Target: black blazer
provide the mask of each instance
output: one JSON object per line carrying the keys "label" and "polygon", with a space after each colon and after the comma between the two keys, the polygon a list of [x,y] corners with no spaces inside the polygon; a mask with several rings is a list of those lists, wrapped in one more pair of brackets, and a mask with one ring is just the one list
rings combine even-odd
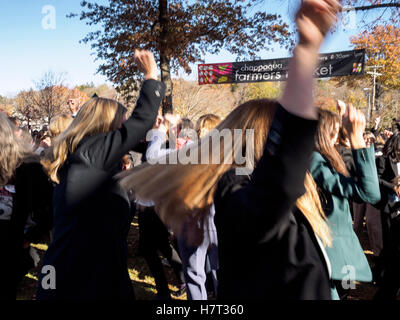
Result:
{"label": "black blazer", "polygon": [[339,153],[341,156],[345,164],[346,168],[349,173],[351,177],[355,178],[357,177],[355,164],[354,161],[352,151],[352,149],[347,148],[343,146],[339,146]]}
{"label": "black blazer", "polygon": [[122,157],[135,147],[152,127],[155,121],[160,104],[165,94],[165,85],[156,80],[146,80],[143,85],[137,104],[130,118],[123,124],[121,129],[108,133],[100,134],[83,139],[74,153],[68,157],[60,172],[60,184],[56,186],[54,198],[54,217],[55,231],[54,238],[44,258],[44,265],[53,265],[56,270],[56,290],[44,290],[41,285],[42,274],[39,279],[37,295],[37,299],[133,299],[134,295],[127,268],[127,244],[126,240],[132,218],[130,212],[130,202],[127,194],[113,177],[120,169]]}
{"label": "black blazer", "polygon": [[381,195],[381,201],[375,206],[386,212],[387,211],[388,195],[394,192],[393,187],[392,181],[396,176],[395,169],[396,171],[396,164],[391,161],[388,157],[380,156],[376,158],[376,164],[378,175],[380,189]]}
{"label": "black blazer", "polygon": [[331,299],[331,288],[327,266],[321,249],[310,225],[295,205],[296,200],[305,193],[304,181],[306,171],[309,167],[314,144],[314,136],[318,121],[307,120],[294,116],[279,106],[275,116],[262,157],[250,178],[236,175],[234,170],[226,173],[219,182],[214,200],[216,209],[215,222],[218,237],[219,263],[218,279],[219,283],[218,294],[220,299]]}
{"label": "black blazer", "polygon": [[[25,241],[36,243],[40,241],[44,235],[46,235],[52,227],[52,192],[53,187],[39,162],[28,161],[21,164],[16,170],[13,178],[9,184],[15,185],[15,193],[12,199],[13,204],[11,218],[10,220],[0,220],[0,253],[1,257],[0,270],[1,283],[0,288],[0,299],[15,299],[17,284],[26,271],[24,267],[24,253],[23,246]],[[26,226],[29,217],[35,224],[28,228]]]}

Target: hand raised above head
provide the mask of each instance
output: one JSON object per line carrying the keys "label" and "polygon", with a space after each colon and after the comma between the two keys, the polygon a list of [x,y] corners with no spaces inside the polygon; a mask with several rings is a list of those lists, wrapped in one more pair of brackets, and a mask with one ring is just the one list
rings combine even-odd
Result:
{"label": "hand raised above head", "polygon": [[181,120],[180,116],[178,115],[174,115],[170,113],[166,113],[164,117],[166,121],[168,121],[171,125],[171,127],[173,127],[177,125]]}
{"label": "hand raised above head", "polygon": [[299,32],[300,44],[317,48],[319,48],[332,25],[336,20],[337,13],[341,10],[340,2],[336,0],[303,0],[296,17],[296,22]]}
{"label": "hand raised above head", "polygon": [[363,137],[363,133],[365,132],[366,124],[366,120],[364,115],[361,111],[357,109],[351,104],[349,104],[346,109],[346,111],[342,119],[342,123],[343,127],[347,130],[352,147],[352,149],[358,149],[366,147],[365,141]]}
{"label": "hand raised above head", "polygon": [[341,100],[337,100],[337,107],[339,114],[340,117],[343,117],[346,111],[346,104]]}
{"label": "hand raised above head", "polygon": [[355,134],[359,135],[364,133],[366,125],[366,120],[364,115],[361,111],[357,109],[351,104],[349,104],[343,117],[343,124],[349,133],[350,134]]}
{"label": "hand raised above head", "polygon": [[152,79],[156,80],[157,78],[157,67],[153,53],[147,50],[137,50],[136,48],[134,55],[135,62],[136,62],[139,68],[145,75],[145,79]]}

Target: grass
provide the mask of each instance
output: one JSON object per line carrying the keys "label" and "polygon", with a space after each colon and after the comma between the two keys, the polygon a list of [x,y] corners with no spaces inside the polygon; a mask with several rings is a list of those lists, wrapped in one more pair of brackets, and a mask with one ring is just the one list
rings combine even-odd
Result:
{"label": "grass", "polygon": [[[128,236],[128,270],[134,289],[137,300],[153,300],[156,296],[157,292],[154,279],[151,274],[144,259],[135,255],[138,245],[138,224],[137,219],[134,219]],[[17,300],[34,300],[39,272],[40,265],[28,273],[21,282],[17,295]],[[169,284],[169,288],[171,292],[178,291],[178,283],[171,268],[167,267],[164,267]],[[48,247],[48,243],[42,243],[40,244],[32,244],[33,247],[37,249],[40,256],[43,257],[44,254]],[[172,296],[173,299],[178,300],[186,300],[186,294],[179,297]]]}
{"label": "grass", "polygon": [[[128,270],[135,292],[137,300],[153,300],[157,292],[154,279],[151,274],[144,259],[135,255],[138,245],[138,224],[136,219],[134,219],[128,237]],[[18,293],[17,300],[33,300],[35,297],[39,268],[32,270],[26,275],[21,284]],[[377,291],[377,287],[370,283],[356,283],[356,289],[350,291],[349,300],[371,300]],[[360,237],[360,241],[370,264],[372,265],[372,259],[373,253],[370,248],[367,234],[364,232]],[[164,267],[171,291],[177,291],[177,281],[171,268]],[[47,243],[33,245],[38,251],[42,257],[47,249]],[[186,294],[177,298],[173,296],[173,299],[180,300],[186,300]]]}

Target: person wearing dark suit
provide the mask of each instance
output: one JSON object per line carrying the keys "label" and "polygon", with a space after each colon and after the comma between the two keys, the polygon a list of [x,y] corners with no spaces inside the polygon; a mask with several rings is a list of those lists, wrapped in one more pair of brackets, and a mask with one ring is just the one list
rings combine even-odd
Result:
{"label": "person wearing dark suit", "polygon": [[223,300],[246,299],[331,300],[330,276],[324,255],[325,253],[309,222],[295,204],[304,192],[304,181],[313,147],[312,144],[317,125],[317,121],[303,119],[295,116],[279,106],[271,127],[263,156],[251,176],[236,175],[235,170],[228,171],[219,181],[214,200],[216,213],[215,218],[219,245],[218,298]]}
{"label": "person wearing dark suit", "polygon": [[[313,149],[313,141],[318,123],[318,112],[313,103],[313,76],[318,60],[318,51],[340,8],[339,2],[334,0],[319,1],[304,0],[297,16],[300,40],[290,64],[288,80],[283,94],[279,102],[266,99],[248,101],[235,109],[208,135],[199,142],[185,146],[183,150],[167,155],[164,164],[143,165],[122,180],[122,185],[133,192],[138,199],[154,201],[159,217],[179,236],[184,234],[188,245],[198,245],[203,242],[204,230],[199,222],[205,221],[209,214],[211,206],[215,204],[215,225],[217,230],[219,259],[218,282],[218,299],[247,299],[331,299],[330,265],[325,252],[325,245],[329,246],[331,238],[314,182],[308,170]],[[235,143],[213,144],[210,153],[210,142],[223,138],[220,134],[223,129],[225,133],[235,133]],[[174,159],[187,160],[188,153],[200,162],[189,163],[182,161],[171,165]],[[242,134],[237,138],[238,128]]]}
{"label": "person wearing dark suit", "polygon": [[45,255],[43,265],[54,267],[56,277],[54,285],[46,286],[47,273],[42,272],[39,277],[37,295],[38,300],[96,300],[111,299],[126,300],[135,299],[127,264],[127,236],[132,218],[128,193],[120,187],[114,175],[120,172],[122,158],[140,142],[152,127],[165,92],[165,85],[157,80],[157,69],[153,54],[147,51],[135,51],[135,59],[144,72],[145,78],[137,104],[130,118],[125,121],[125,108],[114,100],[95,98],[88,101],[81,109],[72,123],[53,146],[54,160],[47,168],[53,181],[57,183],[54,194],[54,239]]}
{"label": "person wearing dark suit", "polygon": [[382,222],[384,245],[388,241],[387,238],[389,234],[390,225],[389,208],[387,207],[389,195],[396,193],[396,185],[393,184],[393,179],[400,174],[400,169],[398,165],[400,162],[400,134],[397,133],[390,138],[386,143],[383,149],[383,155],[376,157],[376,164],[378,175],[381,194],[381,201],[375,206],[380,209],[382,214]]}
{"label": "person wearing dark suit", "polygon": [[0,159],[0,254],[1,258],[0,269],[0,300],[15,300],[19,282],[35,264],[31,256],[34,249],[30,247],[30,243],[35,243],[41,240],[50,230],[52,226],[52,186],[39,161],[40,160],[23,140],[15,135],[14,127],[0,111],[0,148],[1,152]]}
{"label": "person wearing dark suit", "polygon": [[[291,91],[295,82],[298,89],[312,96],[311,85],[304,85],[304,78],[296,80],[296,71],[302,70],[304,77],[308,77],[308,67],[312,67],[312,63],[304,65],[300,63],[306,56],[301,56],[301,44],[295,53],[284,95],[276,109],[261,159],[257,161],[253,173],[249,176],[236,174],[235,170],[228,171],[219,181],[214,197],[215,211],[215,223],[217,230],[219,249],[219,266],[218,277],[219,283],[218,298],[224,300],[244,299],[249,300],[265,299],[312,300],[326,300],[331,299],[330,265],[325,253],[324,247],[319,240],[321,236],[311,225],[311,221],[300,204],[299,199],[309,187],[305,186],[304,182],[307,178],[306,172],[309,168],[314,138],[318,124],[316,110],[311,101],[304,104],[300,100],[290,99],[297,97],[296,92]],[[305,105],[309,107],[309,114],[300,112]],[[304,25],[298,21],[300,35]],[[310,4],[304,1],[302,6]]]}
{"label": "person wearing dark suit", "polygon": [[[383,246],[382,233],[381,215],[379,210],[373,205],[368,203],[353,203],[354,213],[354,219],[353,226],[354,230],[359,237],[361,236],[364,230],[364,219],[365,217],[366,230],[367,228],[369,242],[371,250],[373,253],[372,261],[373,259],[373,265],[372,270],[374,279],[372,280],[376,283],[379,272],[379,267],[380,261],[379,257]],[[370,132],[366,132],[363,134],[366,145],[367,148],[371,147],[374,143],[376,139],[374,135]],[[375,157],[377,157],[377,151],[375,147]]]}
{"label": "person wearing dark suit", "polygon": [[381,211],[383,242],[383,249],[380,257],[380,261],[383,265],[383,277],[380,283],[380,287],[374,299],[389,300],[394,300],[400,287],[400,275],[399,271],[400,265],[400,237],[399,218],[395,215],[397,210],[393,210],[393,206],[391,202],[392,198],[400,195],[400,186],[395,182],[396,178],[400,176],[400,134],[398,131],[387,141],[383,149],[383,155],[376,158],[376,163],[382,199],[376,206]]}

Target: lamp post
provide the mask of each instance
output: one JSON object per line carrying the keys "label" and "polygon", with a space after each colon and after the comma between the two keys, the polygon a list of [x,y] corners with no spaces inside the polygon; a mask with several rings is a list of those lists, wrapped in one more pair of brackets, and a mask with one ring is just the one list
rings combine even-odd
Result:
{"label": "lamp post", "polygon": [[377,77],[382,75],[382,74],[377,72],[377,69],[382,68],[384,68],[384,66],[369,66],[371,67],[366,67],[366,69],[373,69],[373,72],[367,72],[367,74],[369,74],[373,76],[373,82],[372,105],[372,112],[376,111],[375,103],[376,89],[376,79]]}

